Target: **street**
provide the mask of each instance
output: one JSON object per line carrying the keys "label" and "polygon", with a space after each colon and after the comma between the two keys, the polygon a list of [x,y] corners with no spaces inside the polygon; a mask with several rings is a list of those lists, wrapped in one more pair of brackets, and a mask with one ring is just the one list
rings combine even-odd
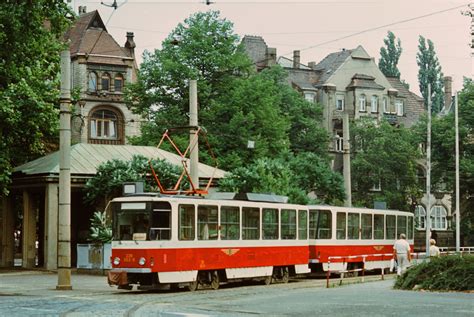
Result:
{"label": "street", "polygon": [[287,284],[274,284],[267,286],[256,283],[243,283],[224,285],[218,290],[200,290],[193,292],[183,290],[146,292],[142,291],[120,291],[108,286],[104,276],[73,274],[73,291],[56,291],[57,276],[50,272],[26,272],[0,273],[0,316],[20,316],[247,316],[254,315],[277,316],[330,316],[472,316],[474,309],[474,293],[436,293],[392,290],[393,278],[383,281],[378,280],[339,286],[326,289],[324,280],[314,279],[296,279]]}

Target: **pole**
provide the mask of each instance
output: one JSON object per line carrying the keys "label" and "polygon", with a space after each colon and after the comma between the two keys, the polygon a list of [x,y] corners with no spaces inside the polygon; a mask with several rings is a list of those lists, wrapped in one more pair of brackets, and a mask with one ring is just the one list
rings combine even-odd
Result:
{"label": "pole", "polygon": [[427,198],[426,219],[426,257],[429,257],[430,240],[431,224],[430,220],[431,208],[431,84],[428,84],[428,112],[427,143],[427,147],[426,151],[427,153],[427,175],[426,184]]}
{"label": "pole", "polygon": [[59,184],[59,202],[58,225],[58,256],[57,260],[58,266],[58,282],[56,288],[58,290],[72,290],[71,279],[71,259],[70,236],[70,205],[71,197],[70,164],[70,151],[71,131],[70,126],[71,114],[70,103],[71,105],[70,84],[70,51],[68,49],[61,52],[61,84],[60,107],[60,161]]}
{"label": "pole", "polygon": [[344,112],[343,117],[343,167],[344,185],[345,189],[346,197],[344,204],[347,208],[352,206],[351,191],[351,178],[350,143],[349,114],[346,112]]}
{"label": "pole", "polygon": [[[198,167],[199,163],[198,140],[198,136],[195,135],[196,131],[194,128],[190,129],[190,172],[191,180],[195,187],[195,188],[199,188],[199,174]],[[198,121],[197,98],[197,80],[190,80],[190,86],[189,90],[190,96],[190,105],[189,103],[190,117],[189,122],[191,127],[198,127]]]}
{"label": "pole", "polygon": [[455,157],[456,173],[455,180],[456,194],[455,192],[456,198],[455,197],[456,205],[456,220],[455,218],[456,226],[456,252],[460,252],[460,196],[459,163],[459,129],[458,106],[458,94],[456,91],[455,100]]}

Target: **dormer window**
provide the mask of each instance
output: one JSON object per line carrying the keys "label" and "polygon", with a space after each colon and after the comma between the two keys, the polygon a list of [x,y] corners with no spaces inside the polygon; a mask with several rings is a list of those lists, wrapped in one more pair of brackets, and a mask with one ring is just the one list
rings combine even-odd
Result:
{"label": "dormer window", "polygon": [[101,79],[101,90],[104,91],[109,91],[110,89],[110,75],[107,73],[103,73]]}
{"label": "dormer window", "polygon": [[404,105],[403,100],[396,100],[395,106],[396,104],[396,110],[397,116],[403,116],[404,114]]}
{"label": "dormer window", "polygon": [[314,103],[315,99],[315,93],[311,92],[305,92],[304,95],[305,100],[310,102],[313,103]]}
{"label": "dormer window", "polygon": [[366,97],[363,93],[359,98],[359,111],[362,112],[366,112]]}
{"label": "dormer window", "polygon": [[92,92],[96,92],[97,90],[97,74],[94,72],[89,72],[88,79],[88,91]]}
{"label": "dormer window", "polygon": [[122,75],[120,74],[116,74],[114,80],[114,91],[117,92],[121,92],[123,88],[123,84],[124,80]]}
{"label": "dormer window", "polygon": [[385,113],[389,113],[387,98],[384,97],[383,100],[383,112]]}

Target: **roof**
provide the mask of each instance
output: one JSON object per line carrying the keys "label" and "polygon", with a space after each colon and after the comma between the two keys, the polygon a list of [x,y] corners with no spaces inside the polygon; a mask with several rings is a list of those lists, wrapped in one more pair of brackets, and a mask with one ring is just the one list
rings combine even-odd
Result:
{"label": "roof", "polygon": [[[163,159],[174,165],[181,166],[181,156],[150,146],[116,145],[104,145],[79,143],[71,146],[71,154],[70,158],[71,166],[71,175],[75,175],[92,176],[96,174],[97,167],[101,164],[113,159],[126,161],[131,160],[134,155],[141,155],[147,158]],[[57,151],[14,168],[14,173],[22,173],[28,175],[55,174],[59,174],[59,159],[60,161],[59,151]],[[199,174],[201,178],[220,178],[224,177],[225,171],[219,169],[215,170],[214,167],[205,164],[199,163]]]}
{"label": "roof", "polygon": [[343,50],[341,51],[332,53],[328,55],[320,62],[315,66],[314,70],[321,72],[321,75],[319,79],[319,84],[325,84],[330,77],[347,59],[351,54],[354,50]]}
{"label": "roof", "polygon": [[[288,68],[293,68],[294,62],[293,60],[282,56],[278,58],[277,62],[281,67]],[[299,63],[299,69],[307,70],[311,70],[311,68],[303,64]]]}
{"label": "roof", "polygon": [[424,103],[423,98],[410,91],[400,80],[399,78],[395,77],[386,77],[390,84],[394,88],[398,91],[397,97],[404,98],[405,100],[405,111],[407,115],[405,126],[409,127],[416,122],[419,118],[421,114],[425,112]]}
{"label": "roof", "polygon": [[375,82],[375,77],[369,75],[356,73],[352,78],[351,82],[347,87],[347,89],[356,88],[362,88],[375,89],[384,90],[385,88],[384,86],[380,85]]}

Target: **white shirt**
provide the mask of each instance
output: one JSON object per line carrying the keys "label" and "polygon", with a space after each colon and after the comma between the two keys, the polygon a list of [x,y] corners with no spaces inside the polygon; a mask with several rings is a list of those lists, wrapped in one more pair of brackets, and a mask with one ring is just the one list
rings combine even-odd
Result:
{"label": "white shirt", "polygon": [[429,251],[431,257],[438,257],[440,256],[440,252],[439,248],[435,245],[431,245]]}
{"label": "white shirt", "polygon": [[393,248],[396,252],[397,255],[404,255],[408,254],[410,250],[410,246],[408,242],[404,239],[400,239],[396,241],[393,247]]}

